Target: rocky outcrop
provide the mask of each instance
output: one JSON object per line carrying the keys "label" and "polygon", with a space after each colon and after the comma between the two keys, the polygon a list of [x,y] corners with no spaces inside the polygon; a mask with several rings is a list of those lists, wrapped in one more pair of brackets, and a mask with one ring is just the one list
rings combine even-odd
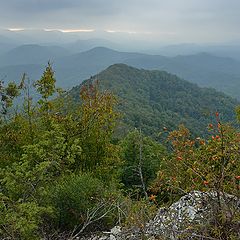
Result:
{"label": "rocky outcrop", "polygon": [[158,212],[154,219],[147,224],[146,234],[156,236],[162,236],[168,239],[178,239],[181,237],[191,239],[199,235],[198,230],[203,226],[210,226],[220,208],[224,211],[224,216],[230,218],[234,211],[239,210],[240,206],[240,200],[234,196],[227,194],[218,194],[215,192],[206,192],[194,191],[180,198],[177,202],[173,204],[168,208],[161,208]]}
{"label": "rocky outcrop", "polygon": [[[94,236],[84,239],[89,240],[137,240],[144,239],[148,240],[159,239],[169,239],[173,240],[182,239],[200,239],[202,232],[200,232],[202,226],[210,226],[220,208],[224,213],[225,218],[232,218],[232,214],[240,211],[240,199],[232,195],[213,192],[208,192],[192,191],[179,199],[178,201],[167,208],[160,208],[157,213],[154,219],[149,222],[144,229],[133,229],[123,230],[119,227],[115,227],[108,232],[102,233],[102,235]],[[239,240],[240,238],[240,223],[236,223],[236,229],[239,229]]]}

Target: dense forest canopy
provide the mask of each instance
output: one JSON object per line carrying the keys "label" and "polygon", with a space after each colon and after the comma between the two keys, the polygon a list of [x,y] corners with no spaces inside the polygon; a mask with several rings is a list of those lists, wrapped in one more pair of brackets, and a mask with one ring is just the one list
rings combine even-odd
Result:
{"label": "dense forest canopy", "polygon": [[212,89],[202,88],[181,79],[176,76],[163,71],[153,71],[138,69],[122,64],[115,64],[85,82],[81,85],[72,89],[69,94],[78,102],[79,100],[79,89],[84,85],[97,80],[102,90],[107,89],[112,91],[118,98],[118,109],[123,115],[123,121],[128,128],[141,128],[145,134],[156,136],[164,128],[168,128],[170,131],[176,129],[179,124],[183,124],[187,126],[195,136],[206,134],[206,127],[214,120],[215,112],[219,112],[223,121],[236,123],[235,108],[239,102],[223,94]]}

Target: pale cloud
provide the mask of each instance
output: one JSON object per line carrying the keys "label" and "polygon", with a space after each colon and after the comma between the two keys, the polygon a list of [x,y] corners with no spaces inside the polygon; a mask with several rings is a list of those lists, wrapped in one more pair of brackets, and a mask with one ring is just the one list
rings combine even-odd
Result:
{"label": "pale cloud", "polygon": [[239,25],[240,19],[240,0],[120,0],[22,0],[9,0],[7,1],[1,1],[0,12],[0,27],[9,29],[26,28],[56,29],[62,31],[67,31],[71,32],[78,31],[101,31],[106,30],[110,33],[124,33],[138,35],[145,35],[154,36],[155,40],[176,41],[189,42],[193,41],[198,42],[219,41],[217,40],[226,41],[233,39],[240,39]]}
{"label": "pale cloud", "polygon": [[93,32],[96,30],[92,29],[42,29],[45,31],[49,32],[54,31],[58,31],[64,33],[76,33],[89,32]]}
{"label": "pale cloud", "polygon": [[22,28],[11,28],[7,29],[7,30],[15,32],[24,31],[26,29]]}

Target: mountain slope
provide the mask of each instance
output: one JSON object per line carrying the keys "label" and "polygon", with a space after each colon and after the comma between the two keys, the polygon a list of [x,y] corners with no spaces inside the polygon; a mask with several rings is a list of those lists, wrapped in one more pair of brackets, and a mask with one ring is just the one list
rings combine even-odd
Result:
{"label": "mountain slope", "polygon": [[46,64],[48,60],[53,60],[57,58],[63,57],[69,54],[68,50],[65,49],[61,47],[55,46],[42,46],[34,44],[29,44],[27,45],[22,45],[13,49],[12,49],[1,56],[0,57],[0,66],[14,65],[33,64]]}
{"label": "mountain slope", "polygon": [[[11,54],[0,60],[5,65],[12,63],[19,64],[41,64],[43,68],[49,59],[52,63],[60,86],[65,88],[69,88],[81,83],[85,79],[103,70],[112,64],[123,63],[134,67],[152,70],[163,70],[177,75],[191,82],[196,83],[202,87],[211,87],[224,92],[231,96],[240,99],[239,93],[240,89],[240,62],[230,58],[214,56],[206,53],[202,53],[193,55],[172,57],[166,57],[159,55],[150,55],[138,53],[125,52],[121,52],[102,47],[97,47],[87,51],[66,56],[64,49],[56,49],[44,47],[43,50],[36,46],[34,46],[35,54],[29,54],[26,49],[26,55],[24,51],[16,51],[16,48]],[[7,75],[7,72],[2,69],[1,75]],[[16,67],[12,65],[12,72],[14,72]],[[7,68],[10,70],[11,66]]]}
{"label": "mountain slope", "polygon": [[83,40],[85,39],[75,41],[70,43],[63,44],[64,47],[70,51],[74,53],[77,53],[89,50],[96,47],[100,46],[104,47],[113,48],[119,47],[118,44],[115,43],[105,39],[97,38],[90,38],[90,39]]}
{"label": "mountain slope", "polygon": [[224,92],[234,97],[239,98],[240,82],[240,62],[230,58],[219,57],[204,53],[186,56],[166,57],[159,55],[151,55],[136,53],[120,52],[105,48],[100,48],[98,47],[82,53],[69,56],[61,59],[55,62],[56,66],[56,72],[63,72],[65,76],[65,79],[69,77],[68,83],[75,85],[81,80],[97,73],[110,65],[117,63],[123,63],[134,67],[152,70],[163,70],[177,75],[191,82],[196,83],[203,87],[211,87]]}
{"label": "mountain slope", "polygon": [[234,97],[239,98],[240,82],[240,62],[230,58],[220,57],[215,56],[205,53],[198,54],[185,56],[169,57],[169,58],[156,55],[154,56],[149,55],[146,57],[127,59],[123,62],[129,65],[140,68],[164,70],[177,75],[191,82],[196,83],[203,87],[212,87],[216,89],[224,92]]}
{"label": "mountain slope", "polygon": [[[176,129],[179,124],[183,123],[196,135],[206,133],[206,128],[209,123],[214,123],[216,111],[220,112],[222,121],[234,121],[235,117],[234,109],[238,102],[227,96],[212,89],[200,88],[196,85],[181,79],[174,75],[161,71],[153,71],[138,69],[122,64],[114,64],[91,79],[98,79],[101,88],[111,90],[114,94],[118,96],[119,102],[119,109],[123,114],[123,120],[126,125],[133,127],[141,127],[146,134],[158,134],[164,126],[171,130]],[[81,85],[73,88],[70,93],[76,101],[79,101],[79,93]],[[82,84],[87,84],[92,80],[87,80]]]}

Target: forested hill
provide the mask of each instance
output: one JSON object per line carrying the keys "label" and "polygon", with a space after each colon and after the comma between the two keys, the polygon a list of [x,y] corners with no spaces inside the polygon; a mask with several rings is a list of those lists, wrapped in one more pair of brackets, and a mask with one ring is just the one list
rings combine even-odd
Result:
{"label": "forested hill", "polygon": [[[126,125],[133,127],[141,127],[145,133],[152,135],[160,132],[165,127],[171,130],[175,129],[180,124],[184,124],[196,135],[206,133],[206,129],[209,123],[215,123],[215,112],[219,112],[221,117],[224,122],[228,121],[235,122],[235,108],[238,103],[237,101],[213,89],[201,88],[196,85],[181,79],[176,76],[163,71],[153,71],[134,68],[124,64],[115,64],[90,79],[98,79],[100,87],[111,91],[118,96],[118,108],[123,114],[123,120]],[[82,85],[79,85],[71,90],[70,94],[78,101],[79,99],[79,92]],[[91,80],[86,80],[81,84],[88,84]]]}

